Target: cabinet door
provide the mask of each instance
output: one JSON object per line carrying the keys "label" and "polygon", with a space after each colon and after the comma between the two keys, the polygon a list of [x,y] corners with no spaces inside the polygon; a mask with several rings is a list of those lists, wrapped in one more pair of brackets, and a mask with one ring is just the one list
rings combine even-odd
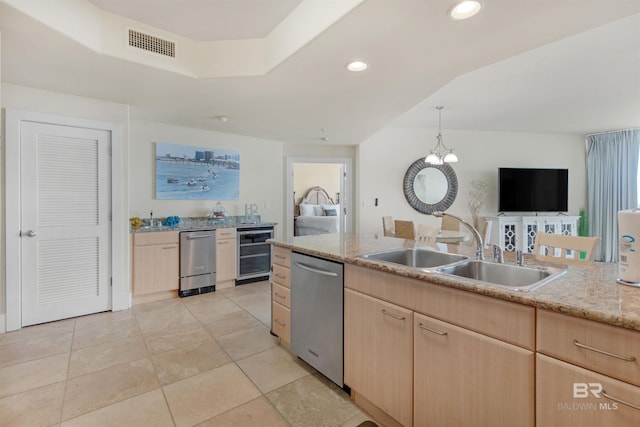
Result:
{"label": "cabinet door", "polygon": [[414,312],[414,425],[419,426],[534,426],[534,353],[529,351]]}
{"label": "cabinet door", "polygon": [[155,264],[156,254],[157,252],[154,244],[149,246],[134,246],[133,261],[133,295],[139,295],[154,292],[155,272],[156,267]]}
{"label": "cabinet door", "polygon": [[216,282],[222,282],[236,279],[237,267],[237,260],[236,239],[216,240]]}
{"label": "cabinet door", "polygon": [[541,427],[550,426],[562,426],[599,427],[604,426],[627,427],[637,427],[640,422],[640,388],[540,354],[537,356],[536,379],[536,411],[537,425]]}
{"label": "cabinet door", "polygon": [[344,326],[344,382],[354,390],[386,413],[405,426],[412,426],[412,395],[413,373],[412,369],[413,339],[413,315],[411,311],[360,293],[345,289]]}
{"label": "cabinet door", "polygon": [[133,285],[133,295],[140,295],[169,290],[177,290],[179,287],[179,244],[162,244],[160,245],[134,246]]}
{"label": "cabinet door", "polygon": [[155,245],[156,253],[156,274],[155,278],[156,284],[154,291],[175,290],[179,290],[179,244]]}

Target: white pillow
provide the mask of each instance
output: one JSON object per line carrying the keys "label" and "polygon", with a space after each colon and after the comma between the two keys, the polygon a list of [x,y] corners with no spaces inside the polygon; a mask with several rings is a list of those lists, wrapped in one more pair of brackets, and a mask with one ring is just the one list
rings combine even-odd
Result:
{"label": "white pillow", "polygon": [[316,209],[315,209],[317,205],[305,204],[301,204],[299,205],[300,209],[300,215],[303,216],[316,216]]}
{"label": "white pillow", "polygon": [[313,205],[314,207],[315,216],[323,216],[324,214],[324,213],[323,209],[321,205]]}

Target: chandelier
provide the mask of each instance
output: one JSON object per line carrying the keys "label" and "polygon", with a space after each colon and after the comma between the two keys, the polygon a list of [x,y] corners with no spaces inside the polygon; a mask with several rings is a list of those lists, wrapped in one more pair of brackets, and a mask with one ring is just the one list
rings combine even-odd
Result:
{"label": "chandelier", "polygon": [[442,106],[437,106],[436,108],[439,112],[439,124],[437,138],[437,143],[435,147],[431,150],[429,152],[425,159],[426,163],[434,165],[441,165],[446,162],[447,163],[452,163],[458,161],[458,157],[454,154],[452,149],[448,149],[443,142],[443,138],[441,132],[441,112],[444,107]]}

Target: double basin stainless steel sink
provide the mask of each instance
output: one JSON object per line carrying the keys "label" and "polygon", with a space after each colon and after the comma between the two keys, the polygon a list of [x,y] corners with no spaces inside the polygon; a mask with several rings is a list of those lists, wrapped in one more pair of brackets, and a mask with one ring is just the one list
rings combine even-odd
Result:
{"label": "double basin stainless steel sink", "polygon": [[545,267],[528,267],[471,259],[466,256],[441,252],[425,248],[403,248],[361,255],[362,258],[396,264],[431,272],[441,273],[447,275],[471,279],[479,283],[488,284],[511,290],[522,291],[531,291],[544,285],[564,274],[567,270]]}

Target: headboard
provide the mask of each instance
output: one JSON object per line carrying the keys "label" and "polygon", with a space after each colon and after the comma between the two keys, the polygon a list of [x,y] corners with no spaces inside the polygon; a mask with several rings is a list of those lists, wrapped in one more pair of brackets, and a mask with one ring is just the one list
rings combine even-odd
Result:
{"label": "headboard", "polygon": [[335,204],[333,200],[323,188],[319,186],[314,186],[307,191],[301,200],[300,204],[311,204],[315,205],[328,204]]}

